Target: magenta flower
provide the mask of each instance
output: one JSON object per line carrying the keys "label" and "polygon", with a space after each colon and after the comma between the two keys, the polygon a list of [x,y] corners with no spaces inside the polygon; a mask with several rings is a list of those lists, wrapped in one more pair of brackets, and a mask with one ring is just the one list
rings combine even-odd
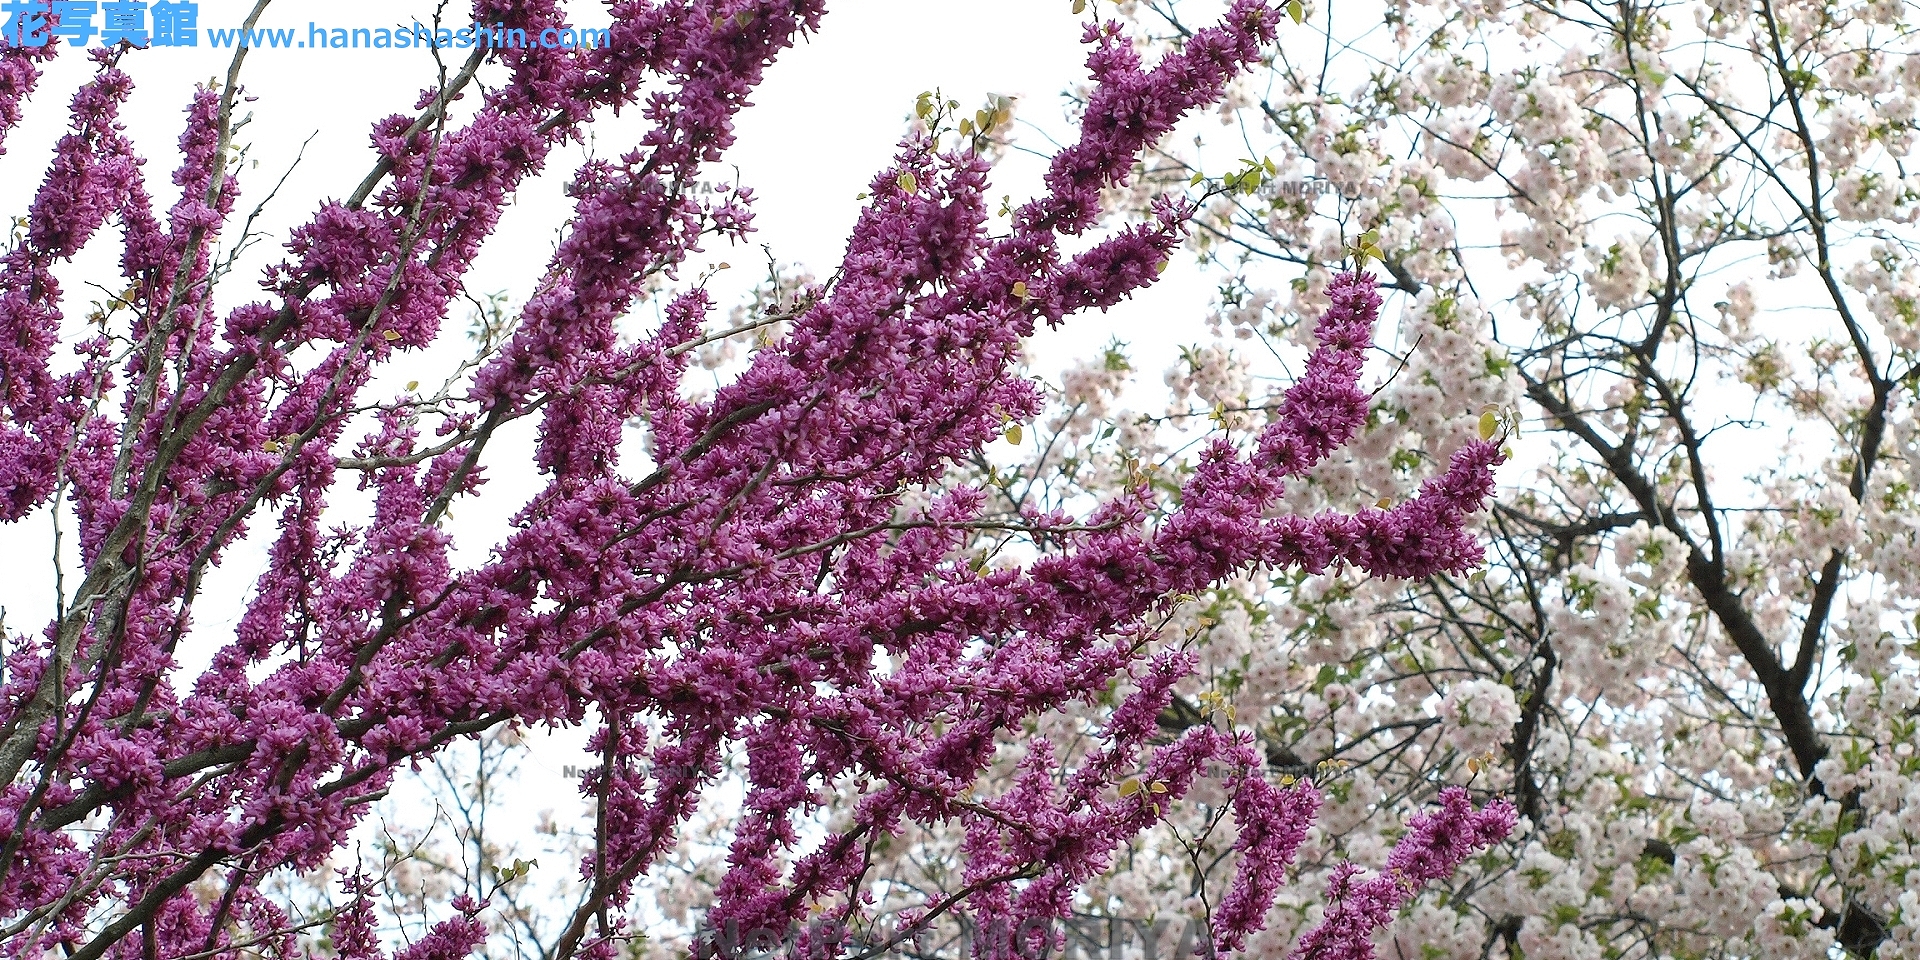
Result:
{"label": "magenta flower", "polygon": [[1466,859],[1506,837],[1518,821],[1516,812],[1510,803],[1500,799],[1476,810],[1464,788],[1452,787],[1441,792],[1440,809],[1411,818],[1407,833],[1396,843],[1384,871],[1369,880],[1355,882],[1360,869],[1348,863],[1337,869],[1329,885],[1330,905],[1321,922],[1301,938],[1291,956],[1295,960],[1371,960],[1375,955],[1372,934],[1388,924],[1396,911],[1414,899],[1422,885],[1449,876]]}

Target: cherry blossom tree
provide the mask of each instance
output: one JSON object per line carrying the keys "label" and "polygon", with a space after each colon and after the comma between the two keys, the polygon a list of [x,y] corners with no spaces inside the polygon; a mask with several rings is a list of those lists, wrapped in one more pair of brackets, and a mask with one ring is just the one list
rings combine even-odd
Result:
{"label": "cherry blossom tree", "polygon": [[[340,855],[395,778],[467,741],[506,743],[528,727],[590,726],[599,763],[579,783],[594,820],[574,902],[541,955],[612,957],[633,940],[628,907],[689,831],[733,757],[745,758],[706,921],[778,930],[820,912],[857,927],[875,911],[881,847],[912,831],[958,837],[954,869],[907,907],[914,923],[949,913],[1042,920],[1066,915],[1139,836],[1210,796],[1234,835],[1209,946],[1237,950],[1262,928],[1324,796],[1311,781],[1271,770],[1252,725],[1195,723],[1164,733],[1202,654],[1167,631],[1217,584],[1352,569],[1390,578],[1463,575],[1482,560],[1469,524],[1504,457],[1495,433],[1454,445],[1447,467],[1388,503],[1302,509],[1308,478],[1376,418],[1360,380],[1380,303],[1372,274],[1348,270],[1328,284],[1304,368],[1259,428],[1212,439],[1177,477],[1136,463],[1083,503],[1000,502],[1006,481],[974,472],[981,450],[1041,415],[1047,397],[1018,364],[1024,337],[1150,285],[1187,236],[1194,203],[1168,196],[1112,229],[1095,230],[1141,154],[1273,50],[1282,12],[1242,0],[1149,65],[1116,19],[1093,21],[1080,138],[1053,156],[1040,195],[994,218],[985,199],[997,106],[963,125],[934,100],[872,189],[834,278],[758,304],[731,326],[711,330],[712,296],[674,271],[703,242],[742,239],[751,229],[751,189],[691,190],[732,145],[732,122],[774,56],[821,23],[821,0],[618,0],[607,45],[593,50],[477,50],[374,129],[372,169],[290,234],[256,301],[222,307],[214,294],[249,236],[232,159],[244,49],[221,80],[192,95],[164,215],[120,121],[132,48],[99,50],[29,212],[0,265],[0,523],[50,522],[81,558],[43,631],[8,634],[0,702],[0,945],[16,957],[384,956],[389,946],[372,872],[348,868],[327,908],[307,914],[275,890]],[[503,206],[599,115],[635,107],[652,127],[629,151],[573,171],[574,217],[527,302],[483,309],[478,353],[438,388],[379,392],[378,373],[441,340]],[[1507,833],[1514,810],[1455,790],[1413,820],[1373,877],[1345,869],[1306,957],[1364,957],[1396,908]],[[515,424],[529,425],[541,485],[482,563],[457,565],[451,509],[477,499]],[[395,956],[453,959],[485,943],[524,862],[449,888],[445,914]],[[202,673],[179,666],[211,574],[245,537],[267,544],[269,564]],[[62,276],[76,253],[119,235],[122,292],[83,313]],[[0,136],[16,123],[54,46],[0,50]],[[478,0],[472,19],[537,34],[568,19],[553,0]],[[752,355],[709,397],[686,389],[693,360],[731,338],[758,335]],[[1080,749],[1063,752],[1045,730],[1089,716]]]}

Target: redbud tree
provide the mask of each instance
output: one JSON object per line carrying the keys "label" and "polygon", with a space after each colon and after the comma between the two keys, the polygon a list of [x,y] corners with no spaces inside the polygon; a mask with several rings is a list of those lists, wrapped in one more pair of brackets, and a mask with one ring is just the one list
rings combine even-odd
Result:
{"label": "redbud tree", "polygon": [[[252,302],[221,304],[242,181],[231,161],[244,49],[221,81],[190,96],[164,213],[118,117],[132,89],[125,47],[97,51],[23,225],[0,261],[0,522],[57,522],[80,556],[44,629],[7,635],[0,716],[0,942],[9,956],[162,960],[232,954],[382,956],[386,948],[368,873],[346,870],[332,910],[307,918],[267,892],[276,879],[329,863],[404,769],[503,728],[590,726],[599,763],[580,783],[594,823],[578,900],[543,955],[612,957],[631,933],[623,917],[734,755],[747,759],[708,922],[777,929],[819,912],[857,923],[871,907],[875,846],[913,826],[961,836],[959,867],[914,906],[914,916],[1061,917],[1131,840],[1172,814],[1200,779],[1216,780],[1236,835],[1212,930],[1215,948],[1232,951],[1261,927],[1322,799],[1310,781],[1272,773],[1249,727],[1197,723],[1167,738],[1160,720],[1197,661],[1159,630],[1185,598],[1246,571],[1357,569],[1396,579],[1468,571],[1482,555],[1465,525],[1492,490],[1499,438],[1468,442],[1413,496],[1356,510],[1293,510],[1284,494],[1365,426],[1371,398],[1358,384],[1380,302],[1369,273],[1345,272],[1330,287],[1311,357],[1261,430],[1212,441],[1173,485],[1139,474],[1078,511],[1001,505],[962,466],[1044,405],[1017,362],[1024,337],[1150,285],[1186,237],[1193,202],[1169,196],[1133,222],[1100,232],[1103,192],[1124,187],[1141,153],[1273,50],[1282,12],[1243,0],[1149,65],[1113,19],[1089,25],[1091,81],[1078,138],[1051,158],[1041,191],[992,227],[983,131],[917,130],[877,176],[832,280],[723,330],[708,327],[713,298],[674,270],[704,243],[742,240],[751,230],[751,189],[692,190],[733,143],[733,122],[773,57],[821,24],[821,0],[618,0],[607,45],[593,50],[476,50],[372,131],[371,168],[289,234]],[[379,392],[375,376],[445,336],[477,256],[517,191],[605,113],[637,109],[651,127],[630,149],[573,170],[571,221],[527,301],[486,329],[480,353],[439,391]],[[1408,828],[1378,873],[1340,872],[1325,923],[1300,945],[1303,957],[1359,957],[1406,898],[1507,833],[1514,811],[1455,790]],[[481,563],[456,565],[453,507],[474,500],[514,424],[530,425],[540,485]],[[247,537],[267,544],[268,564],[203,672],[180,669],[210,574]],[[458,958],[484,942],[499,882],[463,893],[401,956]],[[123,293],[82,318],[62,268],[85,248],[118,240]],[[700,347],[776,324],[779,333],[709,397],[685,384]],[[0,136],[17,124],[56,45],[0,50]],[[534,34],[568,20],[555,0],[479,0],[472,19]],[[1094,701],[1103,704],[1089,750],[1057,753],[1036,721]],[[1027,545],[1021,562],[981,562],[969,545],[1013,534]],[[983,776],[1012,749],[1017,777]],[[657,295],[657,323],[634,309]],[[324,923],[323,945],[296,935]]]}

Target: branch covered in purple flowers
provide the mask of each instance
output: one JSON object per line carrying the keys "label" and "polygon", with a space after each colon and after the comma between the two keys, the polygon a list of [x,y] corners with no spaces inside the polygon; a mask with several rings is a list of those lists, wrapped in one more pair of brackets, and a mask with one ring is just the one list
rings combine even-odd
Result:
{"label": "branch covered in purple flowers", "polygon": [[[10,638],[0,709],[0,937],[8,956],[201,956],[277,930],[254,948],[291,956],[290,920],[261,887],[276,871],[315,869],[339,849],[404,766],[501,724],[595,725],[595,852],[580,869],[588,891],[554,955],[609,957],[624,932],[616,916],[676,840],[732,750],[749,756],[747,784],[710,923],[783,929],[819,903],[852,917],[871,842],[911,823],[960,827],[967,867],[925,910],[1064,917],[1075,894],[1214,764],[1230,765],[1240,870],[1214,924],[1222,950],[1258,929],[1320,802],[1311,785],[1271,786],[1250,733],[1196,727],[1156,746],[1154,721],[1192,661],[1148,642],[1156,610],[1251,564],[1419,577],[1480,562],[1464,524],[1490,494],[1498,444],[1471,443],[1412,501],[1355,515],[1282,513],[1284,488],[1357,434],[1369,412],[1358,380],[1381,302],[1367,273],[1338,280],[1311,359],[1274,422],[1244,447],[1217,439],[1175,498],[1141,485],[1083,517],[1025,517],[1047,546],[1025,567],[975,568],[961,551],[986,507],[982,489],[946,482],[949,470],[1042,405],[1016,366],[1023,337],[1149,286],[1185,236],[1189,206],[1172,202],[1074,254],[1062,245],[1096,225],[1100,191],[1124,183],[1141,151],[1217,97],[1276,38],[1277,10],[1246,0],[1151,68],[1111,21],[1087,29],[1095,86],[1080,132],[1003,234],[989,231],[984,158],[918,134],[875,179],[833,285],[816,289],[783,338],[705,402],[680,387],[711,304],[698,285],[674,295],[657,327],[627,339],[631,309],[708,238],[738,239],[751,229],[750,189],[686,190],[733,143],[733,119],[775,55],[819,23],[821,0],[620,0],[603,49],[494,51],[507,72],[456,127],[448,107],[488,62],[484,51],[373,131],[377,163],[359,187],[293,231],[259,301],[217,312],[215,254],[241,188],[226,164],[236,86],[202,90],[189,106],[175,179],[183,198],[159,220],[116,116],[133,86],[110,52],[79,96],[22,238],[0,261],[0,523],[55,509],[77,517],[84,573],[41,636]],[[627,154],[592,161],[573,174],[573,222],[508,334],[446,402],[371,396],[380,369],[434,342],[513,192],[601,113],[637,104],[652,128]],[[1401,847],[1383,892],[1344,884],[1326,942],[1357,943],[1405,879],[1437,878],[1511,822],[1455,795]],[[478,496],[500,430],[530,422],[542,485],[484,563],[456,565],[450,507]],[[63,298],[51,272],[112,223],[121,232],[126,335],[60,343]],[[271,544],[243,616],[202,674],[184,677],[177,660],[210,571],[243,536]],[[1069,760],[1034,742],[1016,783],[992,797],[980,780],[999,744],[1031,719],[1118,690],[1098,752]],[[380,956],[363,875],[352,876],[333,945],[352,960]],[[405,956],[458,958],[486,935],[466,898]],[[555,0],[478,0],[473,20],[536,31],[565,19]],[[0,49],[0,135],[35,84],[36,53]],[[372,495],[369,521],[343,527],[329,506],[352,481]],[[824,839],[804,839],[803,822],[846,804],[855,812]],[[644,455],[622,441],[634,422],[647,428]],[[81,358],[73,372],[53,373],[62,347]]]}

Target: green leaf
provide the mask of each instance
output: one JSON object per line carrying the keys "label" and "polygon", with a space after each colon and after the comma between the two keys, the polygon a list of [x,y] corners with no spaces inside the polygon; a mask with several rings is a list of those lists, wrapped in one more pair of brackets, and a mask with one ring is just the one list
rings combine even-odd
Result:
{"label": "green leaf", "polygon": [[1331,664],[1323,664],[1319,669],[1312,687],[1313,691],[1317,694],[1324,690],[1338,678],[1338,670]]}

